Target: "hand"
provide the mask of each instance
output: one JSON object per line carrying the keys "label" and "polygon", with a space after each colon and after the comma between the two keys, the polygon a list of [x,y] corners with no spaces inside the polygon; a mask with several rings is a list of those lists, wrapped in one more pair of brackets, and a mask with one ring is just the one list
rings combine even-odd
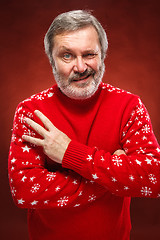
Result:
{"label": "hand", "polygon": [[126,155],[125,151],[121,149],[116,150],[113,154],[114,155],[118,155],[118,156],[122,154],[125,154]]}
{"label": "hand", "polygon": [[24,140],[31,143],[42,147],[45,154],[52,160],[58,163],[62,163],[62,162],[64,155],[65,152],[71,140],[68,136],[55,127],[49,119],[42,113],[38,110],[34,110],[36,111],[34,112],[36,115],[42,122],[44,124],[45,128],[44,128],[32,120],[28,118],[25,118],[25,122],[33,128],[37,133],[43,137],[43,139],[35,138],[30,136],[24,135],[22,137]]}

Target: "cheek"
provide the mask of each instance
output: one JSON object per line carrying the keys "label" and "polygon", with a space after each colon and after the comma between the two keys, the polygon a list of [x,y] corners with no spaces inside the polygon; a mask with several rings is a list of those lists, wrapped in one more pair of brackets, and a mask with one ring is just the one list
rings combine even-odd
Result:
{"label": "cheek", "polygon": [[88,66],[89,66],[96,71],[98,71],[100,66],[101,66],[101,61],[98,59],[93,59],[92,62],[91,60],[89,64],[88,62]]}
{"label": "cheek", "polygon": [[70,64],[60,63],[56,63],[55,66],[58,73],[63,76],[68,77],[70,74],[71,70],[71,66],[68,65]]}

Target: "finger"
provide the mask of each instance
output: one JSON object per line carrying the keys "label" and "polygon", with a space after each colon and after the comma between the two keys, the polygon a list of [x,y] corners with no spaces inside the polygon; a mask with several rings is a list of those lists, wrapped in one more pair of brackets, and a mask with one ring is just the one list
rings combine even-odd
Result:
{"label": "finger", "polygon": [[23,135],[22,138],[24,140],[32,144],[39,146],[43,146],[43,140],[41,139],[32,137],[27,135]]}
{"label": "finger", "polygon": [[41,120],[45,127],[49,130],[53,130],[54,127],[55,129],[55,127],[51,121],[41,112],[39,110],[35,110],[34,112],[39,119]]}
{"label": "finger", "polygon": [[46,131],[43,127],[31,119],[29,118],[25,118],[25,122],[30,126],[40,135],[44,137],[45,137]]}
{"label": "finger", "polygon": [[125,154],[126,155],[125,151],[121,149],[116,150],[113,154],[114,155],[118,155],[118,156],[122,154]]}

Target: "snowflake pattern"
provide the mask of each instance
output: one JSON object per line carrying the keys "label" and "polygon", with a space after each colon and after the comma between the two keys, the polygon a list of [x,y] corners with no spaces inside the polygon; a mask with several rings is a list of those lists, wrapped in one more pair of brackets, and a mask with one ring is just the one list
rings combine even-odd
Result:
{"label": "snowflake pattern", "polygon": [[88,201],[90,202],[95,201],[96,197],[93,193],[91,196],[90,195]]}
{"label": "snowflake pattern", "polygon": [[142,187],[141,192],[142,195],[147,196],[151,196],[152,193],[151,188],[150,188],[146,186],[147,187]]}
{"label": "snowflake pattern", "polygon": [[37,193],[37,192],[40,188],[40,184],[38,183],[37,183],[33,185],[30,191],[33,193]]}
{"label": "snowflake pattern", "polygon": [[60,186],[58,186],[55,188],[55,192],[57,192],[61,189]]}
{"label": "snowflake pattern", "polygon": [[12,134],[11,142],[15,142],[16,138],[16,135],[14,134]]}
{"label": "snowflake pattern", "polygon": [[86,159],[89,161],[93,160],[92,159],[92,155],[88,155]]}
{"label": "snowflake pattern", "polygon": [[133,175],[130,175],[129,178],[131,181],[135,181],[133,180],[135,179]]}
{"label": "snowflake pattern", "polygon": [[157,182],[157,180],[154,174],[149,174],[148,176],[150,181],[152,182],[150,183],[156,184]]}
{"label": "snowflake pattern", "polygon": [[56,176],[56,173],[52,172],[51,172],[47,174],[46,180],[49,181],[49,182],[54,180]]}
{"label": "snowflake pattern", "polygon": [[19,118],[18,116],[19,121],[21,124],[25,123],[25,118],[24,114],[19,114]]}
{"label": "snowflake pattern", "polygon": [[113,161],[114,165],[118,166],[116,167],[122,166],[122,158],[121,160],[120,156],[114,155],[112,158],[112,163]]}
{"label": "snowflake pattern", "polygon": [[30,101],[34,99],[40,101],[47,99],[45,98],[50,98],[54,95],[53,88],[49,88],[49,89],[43,91],[37,94],[32,95],[30,98],[24,100],[23,103],[26,102]]}
{"label": "snowflake pattern", "polygon": [[17,200],[18,202],[18,204],[22,204],[22,206],[25,201],[25,200],[22,199],[22,198]]}
{"label": "snowflake pattern", "polygon": [[15,197],[17,191],[14,186],[13,188],[12,186],[11,190],[12,196]]}
{"label": "snowflake pattern", "polygon": [[140,107],[138,107],[136,112],[137,112],[138,115],[143,115],[144,113],[144,109],[141,105]]}
{"label": "snowflake pattern", "polygon": [[[132,112],[130,120],[126,124],[122,130],[124,138],[126,136],[123,142],[124,144],[123,149],[129,152],[132,146],[136,144],[137,154],[146,154],[142,158],[138,155],[137,158],[132,159],[127,162],[127,166],[133,164],[135,168],[139,169],[144,166],[147,167],[152,167],[146,165],[160,164],[160,162],[156,158],[156,154],[160,153],[160,148],[156,146],[153,153],[149,153],[147,158],[146,150],[148,150],[145,144],[153,145],[154,141],[150,138],[151,126],[148,117],[148,122],[146,122],[148,116],[141,102]],[[105,155],[98,155],[102,165],[104,164],[106,172],[108,169],[107,175],[110,183],[114,192],[127,194],[128,190],[132,191],[132,187],[137,182],[136,180],[146,181],[146,176],[149,186],[155,185],[159,180],[156,175],[148,171],[148,175],[144,176],[142,172],[141,176],[137,176],[134,171],[130,171],[124,176],[126,181],[122,186],[121,179],[118,174],[121,174],[118,168],[126,165],[124,160],[120,156],[114,155],[111,160],[112,164],[107,165],[107,158]],[[25,157],[20,163],[24,170],[16,171],[20,180],[19,183],[28,186],[28,193],[31,192],[35,197],[34,193],[37,193],[42,185],[41,182],[37,183],[38,179],[39,179],[36,174],[32,175],[27,175],[28,170],[32,164],[42,165],[40,162],[42,156],[40,152],[36,152],[31,160],[27,161],[28,157],[32,155],[34,149],[29,145],[24,145],[23,139],[18,139],[17,135],[13,132],[12,137],[12,142],[16,141],[16,145],[19,142],[21,152]],[[46,188],[43,192],[47,198],[33,200],[29,204],[33,206],[36,205],[41,206],[41,204],[50,206],[51,199],[47,201],[50,190],[52,185],[52,191],[58,198],[54,203],[59,207],[70,206],[71,201],[63,192],[63,187],[52,182],[55,178],[57,176],[55,172],[46,172],[43,168],[40,174],[43,173],[43,179],[45,179]],[[79,207],[81,202],[79,201],[85,198],[87,202],[95,201],[98,195],[93,194],[93,191],[89,192],[87,196],[85,190],[83,195],[78,189],[82,189],[84,188],[79,188],[80,184],[79,180],[74,177],[71,180],[69,175],[63,178],[63,180],[69,178],[68,182],[73,185],[71,187],[76,190],[77,202],[71,205],[73,207]],[[33,114],[25,110],[20,106],[17,111],[17,123],[14,124],[14,131],[17,130],[20,123],[23,133],[33,137],[35,134],[23,124],[25,116],[33,118]],[[94,187],[95,182],[101,180],[102,175],[99,173],[98,168],[94,168],[96,173],[91,170],[89,180],[83,181],[84,185],[89,184]],[[137,191],[142,195],[149,198],[152,194],[152,188],[147,186],[147,181],[144,185],[138,186]],[[37,95],[33,95],[29,101],[33,99],[37,101],[41,101],[54,95],[51,89],[50,91],[45,91]],[[17,155],[11,157],[11,171],[16,172],[15,170],[19,163]],[[112,92],[121,93],[124,92],[105,83],[102,87],[112,94]],[[12,178],[11,190],[13,197],[19,196],[18,188],[14,187],[14,182]],[[89,162],[94,160],[94,153],[89,152],[86,156],[87,165]],[[19,204],[25,204],[27,201],[23,195],[17,200]],[[160,197],[160,192],[155,195]],[[113,164],[115,167],[113,172]],[[154,157],[154,152],[156,153]],[[103,156],[105,156],[105,160]]]}
{"label": "snowflake pattern", "polygon": [[142,132],[145,133],[150,133],[151,131],[151,130],[150,126],[146,124],[146,125],[142,127]]}
{"label": "snowflake pattern", "polygon": [[69,197],[65,196],[63,197],[61,197],[57,202],[59,203],[57,205],[61,207],[66,206],[69,200]]}

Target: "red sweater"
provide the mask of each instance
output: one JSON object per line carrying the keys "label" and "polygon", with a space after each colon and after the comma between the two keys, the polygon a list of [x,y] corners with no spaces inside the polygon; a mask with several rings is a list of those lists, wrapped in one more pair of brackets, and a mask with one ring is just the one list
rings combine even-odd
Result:
{"label": "red sweater", "polygon": [[[130,197],[160,197],[160,149],[153,132],[149,116],[145,108],[140,99],[136,96],[107,84],[102,83],[94,96],[86,100],[72,100],[62,94],[56,85],[49,89],[33,96],[19,104],[16,111],[14,121],[12,138],[9,157],[9,174],[11,190],[13,198],[17,206],[23,208],[28,208],[28,218],[30,239],[35,240],[49,240],[53,239],[58,240],[64,239],[75,240],[89,239],[96,240],[128,240],[130,233]],[[58,128],[70,137],[72,140],[65,154],[62,165],[56,164],[45,156],[41,148],[32,145],[22,140],[22,135],[26,134],[39,137],[34,131],[24,124],[24,117],[28,116],[41,124],[40,120],[33,114],[36,109],[44,113],[53,123]],[[112,155],[116,149],[124,149],[127,155]]]}

